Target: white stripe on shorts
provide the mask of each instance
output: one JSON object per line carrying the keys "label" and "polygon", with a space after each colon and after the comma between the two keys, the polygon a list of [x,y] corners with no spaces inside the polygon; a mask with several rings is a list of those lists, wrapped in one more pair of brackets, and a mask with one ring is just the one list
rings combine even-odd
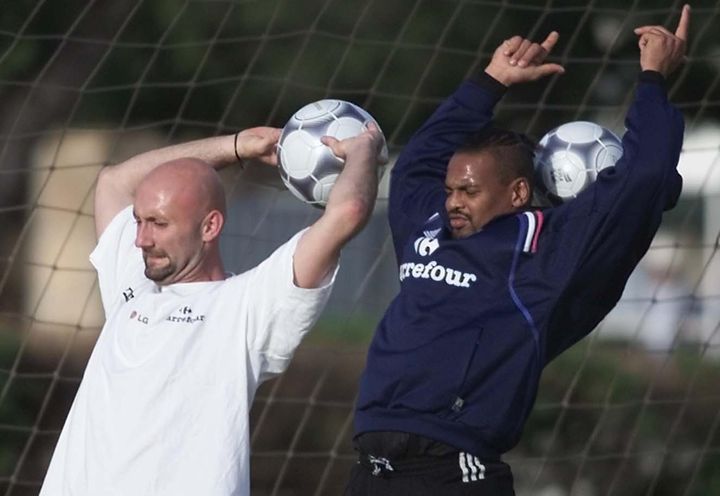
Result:
{"label": "white stripe on shorts", "polygon": [[485,467],[478,458],[463,452],[459,452],[459,465],[463,475],[462,482],[466,483],[481,480],[485,478]]}

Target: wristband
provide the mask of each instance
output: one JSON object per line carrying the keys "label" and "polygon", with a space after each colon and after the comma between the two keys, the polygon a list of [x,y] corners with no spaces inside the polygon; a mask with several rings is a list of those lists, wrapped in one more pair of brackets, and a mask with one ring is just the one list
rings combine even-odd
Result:
{"label": "wristband", "polygon": [[240,133],[240,131],[239,131],[235,134],[234,139],[234,152],[237,160],[242,169],[244,169],[244,166],[243,161],[238,152],[237,147],[238,137]]}

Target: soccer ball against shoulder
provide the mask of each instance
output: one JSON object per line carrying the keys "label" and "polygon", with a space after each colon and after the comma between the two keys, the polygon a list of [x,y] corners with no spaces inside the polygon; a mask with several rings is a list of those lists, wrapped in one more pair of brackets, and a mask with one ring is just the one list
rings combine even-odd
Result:
{"label": "soccer ball against shoulder", "polygon": [[[365,131],[370,121],[380,128],[374,118],[362,108],[347,101],[332,99],[323,99],[306,105],[293,114],[283,129],[278,144],[279,169],[282,180],[290,192],[302,201],[321,208],[325,207],[331,189],[344,165],[344,161],[334,155],[330,149],[320,141],[321,137],[327,135],[341,140],[355,136]],[[381,154],[385,160],[388,153],[385,141]],[[382,168],[378,167],[378,174],[382,175]]]}
{"label": "soccer ball against shoulder", "polygon": [[562,125],[546,133],[540,141],[535,154],[536,191],[535,203],[542,205],[557,205],[574,198],[596,180],[598,174],[602,169],[613,166],[623,153],[621,139],[611,131],[595,123],[586,121],[574,121]]}

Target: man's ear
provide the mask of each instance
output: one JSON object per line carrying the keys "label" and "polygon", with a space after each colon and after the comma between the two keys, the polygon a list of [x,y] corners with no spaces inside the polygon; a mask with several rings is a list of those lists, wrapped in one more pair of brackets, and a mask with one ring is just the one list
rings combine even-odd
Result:
{"label": "man's ear", "polygon": [[224,223],[224,215],[218,210],[211,210],[204,219],[202,223],[202,237],[203,241],[208,242],[218,238],[222,230]]}
{"label": "man's ear", "polygon": [[531,197],[531,189],[528,180],[523,177],[518,177],[511,182],[511,203],[514,208],[522,208],[529,204]]}

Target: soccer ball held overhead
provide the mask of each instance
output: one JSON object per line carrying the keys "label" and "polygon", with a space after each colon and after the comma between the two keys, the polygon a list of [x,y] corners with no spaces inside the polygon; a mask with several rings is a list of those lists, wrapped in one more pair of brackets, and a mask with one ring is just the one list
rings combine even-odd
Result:
{"label": "soccer ball held overhead", "polygon": [[[290,192],[302,201],[321,208],[325,206],[331,189],[344,165],[344,161],[335,156],[330,149],[319,140],[324,134],[341,140],[358,135],[367,129],[367,124],[373,122],[380,129],[375,120],[370,114],[358,106],[344,100],[324,99],[309,104],[298,110],[289,120],[283,128],[278,144],[279,169],[282,180]],[[384,143],[382,153],[387,158],[387,147]]]}
{"label": "soccer ball held overhead", "polygon": [[603,169],[614,165],[623,153],[621,140],[610,130],[592,122],[584,121],[574,121],[562,125],[546,133],[540,141],[535,156],[536,186],[536,199],[538,203],[556,205],[574,198],[596,180],[598,173]]}

